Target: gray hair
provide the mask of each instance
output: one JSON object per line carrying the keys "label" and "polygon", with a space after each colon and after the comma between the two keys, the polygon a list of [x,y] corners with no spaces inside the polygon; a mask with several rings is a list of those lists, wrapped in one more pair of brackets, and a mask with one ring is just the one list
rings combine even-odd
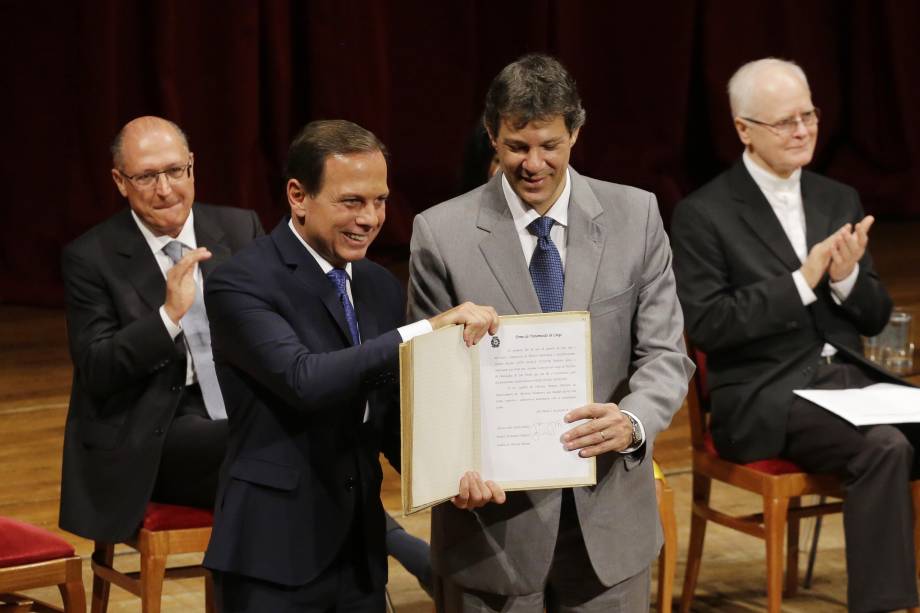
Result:
{"label": "gray hair", "polygon": [[575,81],[558,60],[544,54],[529,54],[508,65],[494,78],[486,95],[483,121],[486,128],[493,137],[497,136],[502,118],[509,119],[517,130],[531,121],[550,118],[561,115],[570,134],[585,124],[586,116]]}
{"label": "gray hair", "polygon": [[802,81],[806,88],[810,90],[807,78],[802,68],[791,61],[770,57],[749,62],[741,66],[730,79],[727,87],[732,115],[734,117],[746,116],[750,115],[755,90],[760,79],[766,71],[781,69]]}
{"label": "gray hair", "polygon": [[[123,150],[125,134],[129,126],[133,125],[139,118],[124,125],[119,131],[114,138],[110,146],[113,164],[117,168],[122,168],[124,163]],[[190,150],[188,137],[178,125],[170,120],[158,117],[150,117],[145,119],[153,120],[164,123],[173,129],[186,149]]]}
{"label": "gray hair", "polygon": [[316,196],[322,189],[326,159],[331,156],[365,153],[381,152],[388,164],[388,153],[384,144],[370,131],[352,122],[344,120],[318,120],[308,123],[290,145],[285,169],[286,179],[296,179],[311,197]]}

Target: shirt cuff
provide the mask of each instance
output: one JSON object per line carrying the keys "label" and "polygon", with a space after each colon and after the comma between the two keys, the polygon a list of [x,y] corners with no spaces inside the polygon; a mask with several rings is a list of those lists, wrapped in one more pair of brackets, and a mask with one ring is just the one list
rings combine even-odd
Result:
{"label": "shirt cuff", "polygon": [[809,286],[801,271],[798,270],[792,273],[792,277],[801,300],[803,306],[807,306],[817,301],[817,297]]}
{"label": "shirt cuff", "polygon": [[401,337],[403,342],[407,342],[413,338],[433,331],[431,324],[427,319],[423,319],[401,327],[397,330]]}
{"label": "shirt cuff", "polygon": [[832,297],[838,305],[845,301],[852,291],[857,279],[859,270],[859,263],[857,262],[854,266],[853,271],[845,278],[838,282],[830,282],[830,288],[832,292]]}
{"label": "shirt cuff", "polygon": [[176,338],[182,331],[181,325],[177,325],[173,323],[165,311],[165,306],[161,306],[159,309],[159,313],[168,333],[174,341]]}
{"label": "shirt cuff", "polygon": [[630,447],[620,451],[619,453],[624,454],[630,454],[638,450],[645,442],[646,438],[645,434],[644,427],[641,421],[634,413],[625,410],[621,410],[624,414],[628,415],[634,419],[638,425],[639,434],[641,441],[638,446]]}

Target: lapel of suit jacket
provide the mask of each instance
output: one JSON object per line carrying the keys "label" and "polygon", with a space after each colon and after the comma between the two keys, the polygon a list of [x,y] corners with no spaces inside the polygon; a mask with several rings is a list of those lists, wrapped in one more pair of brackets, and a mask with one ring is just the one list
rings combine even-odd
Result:
{"label": "lapel of suit jacket", "polygon": [[276,228],[271,232],[271,237],[277,248],[284,264],[290,268],[294,277],[322,302],[338,326],[340,335],[345,346],[350,345],[350,335],[344,313],[343,307],[338,298],[336,289],[323,272],[318,263],[294,235],[288,224],[290,218],[285,216]]}
{"label": "lapel of suit jacket", "polygon": [[[739,159],[730,171],[729,180],[734,198],[738,203],[741,216],[749,226],[754,234],[779,258],[790,271],[798,270],[801,266],[801,262],[795,252],[775,213],[764,195],[744,166],[743,162]],[[744,240],[742,236],[737,240]]]}
{"label": "lapel of suit jacket", "polygon": [[129,280],[143,301],[152,310],[158,309],[165,302],[166,288],[165,279],[147,242],[135,222],[128,208],[117,216],[112,229],[112,236],[108,238],[114,246],[114,250],[119,257],[124,279]]}
{"label": "lapel of suit jacket", "polygon": [[481,193],[479,210],[476,221],[477,227],[489,233],[480,243],[479,247],[489,267],[516,313],[538,313],[542,311],[534,289],[511,213],[502,190],[500,173],[493,177]]}
{"label": "lapel of suit jacket", "polygon": [[801,177],[801,191],[806,224],[806,241],[809,249],[814,245],[828,237],[831,233],[831,220],[820,200],[820,196],[814,192],[810,172],[803,171]]}
{"label": "lapel of suit jacket", "polygon": [[352,263],[352,280],[351,287],[361,340],[374,338],[380,334],[380,327],[377,317],[377,312],[374,305],[377,298],[373,294],[372,284],[369,279],[370,265],[362,260]]}
{"label": "lapel of suit jacket", "polygon": [[217,266],[228,259],[231,254],[230,248],[225,242],[225,234],[223,229],[217,222],[209,210],[195,203],[194,208],[194,227],[196,240],[198,247],[206,247],[212,253],[212,257],[201,262],[199,266],[205,279]]}
{"label": "lapel of suit jacket", "polygon": [[603,214],[603,210],[594,193],[585,179],[570,167],[572,182],[571,198],[569,206],[563,305],[563,310],[586,310],[590,302],[601,263],[606,237],[605,228],[595,220]]}

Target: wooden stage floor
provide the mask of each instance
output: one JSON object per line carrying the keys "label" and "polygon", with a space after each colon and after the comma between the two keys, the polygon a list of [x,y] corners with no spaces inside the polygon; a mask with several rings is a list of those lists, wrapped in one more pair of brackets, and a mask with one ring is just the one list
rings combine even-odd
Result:
{"label": "wooden stage floor", "polygon": [[[61,447],[70,386],[71,368],[66,343],[66,330],[62,311],[0,305],[0,484],[0,514],[47,527],[75,545],[79,555],[88,560],[92,543],[57,529]],[[694,610],[733,612],[765,610],[765,570],[763,542],[717,526],[709,526]],[[911,306],[916,318],[920,318],[920,253],[915,237],[920,236],[920,223],[879,223],[874,229],[873,251],[878,267],[898,306]],[[813,587],[784,602],[784,610],[807,612],[845,611],[845,564],[841,521],[838,515],[826,521],[822,530]],[[674,593],[679,597],[689,525],[690,488],[689,431],[684,409],[675,418],[670,429],[659,437],[656,454],[676,495],[680,550]],[[430,600],[408,574],[391,559],[390,591],[399,613],[432,612]],[[166,582],[163,603],[165,612],[203,611],[203,586],[200,578]],[[715,486],[712,496],[728,508],[758,510],[759,499]],[[399,484],[397,475],[386,466],[383,500],[394,516],[399,516]],[[114,613],[140,612],[139,600],[117,588],[112,588],[110,610]],[[429,514],[423,513],[401,520],[410,532],[427,539]],[[127,550],[116,549],[118,564],[136,570],[138,560]],[[27,592],[52,602],[61,602],[56,588]],[[91,578],[88,561],[84,565],[84,583],[89,591]],[[803,542],[808,542],[812,523],[805,520]],[[191,563],[196,556],[179,556],[176,563]],[[915,343],[920,332],[920,324],[914,323]]]}

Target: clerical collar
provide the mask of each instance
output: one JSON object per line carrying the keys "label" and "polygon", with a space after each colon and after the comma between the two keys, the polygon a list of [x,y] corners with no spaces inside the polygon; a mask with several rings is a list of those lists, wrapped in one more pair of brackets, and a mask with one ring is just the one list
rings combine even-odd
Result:
{"label": "clerical collar", "polygon": [[773,193],[792,192],[799,190],[802,168],[798,168],[787,178],[782,178],[767,170],[756,163],[749,154],[747,150],[745,150],[742,157],[744,165],[755,182],[763,192]]}

